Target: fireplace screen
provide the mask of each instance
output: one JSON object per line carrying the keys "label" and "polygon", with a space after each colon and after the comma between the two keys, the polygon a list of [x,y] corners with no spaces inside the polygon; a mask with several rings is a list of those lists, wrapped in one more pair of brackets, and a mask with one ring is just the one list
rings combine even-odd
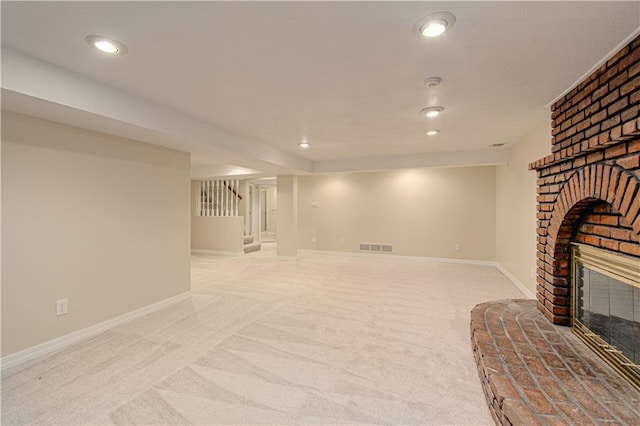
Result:
{"label": "fireplace screen", "polygon": [[572,325],[575,333],[633,384],[640,390],[640,263],[639,259],[575,243],[572,247],[573,271],[573,296]]}

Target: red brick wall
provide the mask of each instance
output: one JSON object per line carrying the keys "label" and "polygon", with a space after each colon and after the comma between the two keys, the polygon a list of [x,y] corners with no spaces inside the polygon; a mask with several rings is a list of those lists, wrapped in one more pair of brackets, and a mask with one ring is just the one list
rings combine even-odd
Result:
{"label": "red brick wall", "polygon": [[622,216],[619,212],[606,202],[596,202],[586,213],[583,218],[579,223],[575,240],[580,243],[615,251],[634,256],[640,257],[640,246],[638,237],[634,232],[626,217]]}
{"label": "red brick wall", "polygon": [[637,37],[576,87],[552,106],[552,154],[530,165],[538,173],[537,286],[538,308],[555,324],[569,325],[570,305],[571,301],[569,243],[576,241],[640,257],[640,37]]}
{"label": "red brick wall", "polygon": [[638,130],[636,121],[640,107],[640,38],[636,38],[633,42],[623,48],[605,64],[552,106],[552,152],[567,156],[592,150],[613,141],[618,140],[621,136],[631,134]]}

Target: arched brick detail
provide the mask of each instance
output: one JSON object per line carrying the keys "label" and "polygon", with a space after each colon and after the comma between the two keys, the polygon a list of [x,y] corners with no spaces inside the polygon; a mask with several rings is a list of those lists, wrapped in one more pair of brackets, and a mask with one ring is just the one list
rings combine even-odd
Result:
{"label": "arched brick detail", "polygon": [[601,200],[610,204],[624,216],[630,223],[636,235],[640,235],[640,217],[637,210],[640,205],[636,205],[632,212],[632,203],[636,197],[640,197],[637,191],[640,186],[635,174],[620,167],[606,164],[595,164],[576,171],[568,181],[563,184],[554,205],[547,235],[549,242],[555,242],[566,226],[573,226],[573,214],[567,214],[579,212],[596,200]]}
{"label": "arched brick detail", "polygon": [[538,288],[538,306],[555,324],[569,325],[570,299],[569,283],[570,265],[569,246],[577,223],[586,209],[598,201],[603,201],[609,204],[622,215],[631,226],[636,236],[640,236],[640,201],[640,182],[637,175],[632,172],[612,163],[600,163],[587,166],[577,170],[563,183],[553,204],[546,232],[539,230],[539,234],[546,238],[546,242],[543,255],[538,254],[538,274],[544,284]]}

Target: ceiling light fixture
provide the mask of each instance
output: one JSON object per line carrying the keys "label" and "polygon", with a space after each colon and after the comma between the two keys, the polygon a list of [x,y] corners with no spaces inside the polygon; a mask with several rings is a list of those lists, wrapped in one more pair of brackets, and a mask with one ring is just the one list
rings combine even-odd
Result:
{"label": "ceiling light fixture", "polygon": [[302,148],[309,148],[311,145],[308,141],[304,140],[297,145]]}
{"label": "ceiling light fixture", "polygon": [[123,44],[114,40],[104,36],[94,35],[90,35],[84,38],[87,44],[105,53],[113,55],[125,55],[128,51],[127,47]]}
{"label": "ceiling light fixture", "polygon": [[434,136],[440,133],[440,130],[431,130],[424,133],[428,136]]}
{"label": "ceiling light fixture", "polygon": [[444,109],[444,108],[439,106],[435,106],[433,107],[428,107],[420,111],[428,118],[433,118],[439,115]]}
{"label": "ceiling light fixture", "polygon": [[430,14],[418,20],[415,26],[419,33],[426,37],[437,37],[441,35],[446,31],[453,27],[456,20],[454,15],[448,12],[438,12],[436,13]]}

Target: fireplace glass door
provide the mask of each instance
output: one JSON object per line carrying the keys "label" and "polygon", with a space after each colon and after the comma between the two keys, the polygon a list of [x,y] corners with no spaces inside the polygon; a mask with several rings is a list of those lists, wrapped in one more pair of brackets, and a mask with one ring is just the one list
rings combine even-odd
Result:
{"label": "fireplace glass door", "polygon": [[639,259],[583,245],[575,244],[572,248],[573,270],[573,327],[576,334],[635,385],[640,388],[640,262]]}

